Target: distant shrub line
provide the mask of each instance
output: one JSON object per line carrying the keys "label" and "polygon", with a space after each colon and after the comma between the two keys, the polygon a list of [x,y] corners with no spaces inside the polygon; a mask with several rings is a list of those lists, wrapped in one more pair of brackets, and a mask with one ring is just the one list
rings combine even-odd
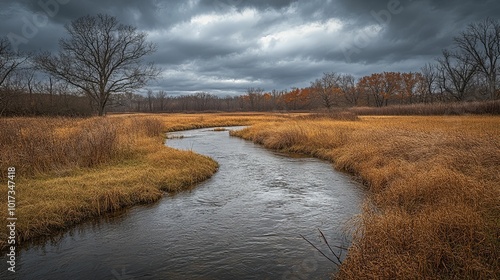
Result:
{"label": "distant shrub line", "polygon": [[392,105],[385,107],[356,107],[348,109],[348,111],[358,115],[421,115],[425,116],[440,115],[460,115],[473,114],[482,115],[486,114],[493,115],[500,115],[500,100],[495,101],[482,101],[454,103],[444,103],[422,104],[400,105]]}

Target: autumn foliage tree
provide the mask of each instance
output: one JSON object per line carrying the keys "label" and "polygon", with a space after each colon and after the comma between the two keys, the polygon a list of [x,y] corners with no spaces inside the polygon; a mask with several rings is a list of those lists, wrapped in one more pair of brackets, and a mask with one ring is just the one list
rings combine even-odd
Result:
{"label": "autumn foliage tree", "polygon": [[403,103],[410,104],[417,102],[423,102],[423,97],[425,94],[425,83],[424,78],[422,74],[417,72],[410,72],[408,73],[401,73],[400,76],[401,87],[400,88],[400,97],[403,101]]}
{"label": "autumn foliage tree", "polygon": [[283,95],[282,98],[285,105],[288,110],[302,110],[307,109],[311,106],[310,105],[313,100],[313,94],[311,88],[294,88],[289,92]]}
{"label": "autumn foliage tree", "polygon": [[375,73],[369,76],[366,76],[360,79],[358,83],[358,88],[366,94],[368,98],[372,96],[377,107],[387,106],[390,99],[392,99],[396,93],[400,90],[400,82],[401,74],[397,72],[384,72],[382,73]]}

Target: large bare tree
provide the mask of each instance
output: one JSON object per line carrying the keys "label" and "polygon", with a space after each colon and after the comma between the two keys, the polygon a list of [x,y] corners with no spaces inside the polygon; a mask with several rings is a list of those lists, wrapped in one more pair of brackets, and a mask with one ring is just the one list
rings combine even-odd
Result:
{"label": "large bare tree", "polygon": [[472,91],[474,76],[476,75],[478,66],[472,62],[472,58],[466,55],[460,53],[444,50],[442,58],[437,59],[439,64],[438,67],[439,74],[438,78],[439,86],[457,101],[464,101]]}
{"label": "large bare tree", "polygon": [[477,23],[470,24],[467,29],[454,39],[456,45],[463,54],[468,60],[476,65],[479,72],[484,75],[488,85],[488,92],[491,99],[498,99],[500,95],[497,91],[498,76],[500,71],[500,21],[489,18]]}
{"label": "large bare tree", "polygon": [[14,73],[15,70],[19,68],[20,65],[26,61],[26,58],[21,57],[18,53],[16,53],[11,49],[10,44],[8,40],[0,37],[0,87],[3,86]]}
{"label": "large bare tree", "polygon": [[28,55],[23,56],[18,53],[13,51],[10,44],[8,40],[4,38],[0,38],[0,116],[6,110],[14,94],[14,90],[9,84],[16,73],[27,59]]}
{"label": "large bare tree", "polygon": [[69,37],[60,40],[60,50],[57,56],[46,53],[36,56],[35,63],[44,71],[84,91],[97,105],[98,112],[100,116],[104,115],[106,106],[111,94],[116,93],[122,93],[135,90],[145,86],[148,81],[156,77],[160,71],[151,64],[145,64],[142,59],[156,50],[154,45],[146,41],[146,33],[140,32],[134,27],[128,25],[120,24],[115,17],[101,14],[95,16],[85,16],[75,20],[66,26]]}

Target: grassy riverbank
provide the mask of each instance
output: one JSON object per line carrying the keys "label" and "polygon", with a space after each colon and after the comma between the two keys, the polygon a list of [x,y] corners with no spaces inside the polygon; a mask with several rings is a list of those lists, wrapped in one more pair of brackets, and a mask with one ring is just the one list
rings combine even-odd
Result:
{"label": "grassy riverbank", "polygon": [[[189,188],[212,175],[217,170],[217,163],[206,157],[189,152],[173,150],[163,145],[164,132],[207,127],[255,125],[235,135],[260,143],[269,148],[307,154],[332,161],[337,168],[357,175],[369,189],[369,196],[362,213],[356,220],[354,242],[337,277],[344,279],[495,279],[500,273],[499,255],[500,217],[499,200],[500,164],[500,117],[487,116],[397,117],[362,117],[356,121],[336,121],[320,115],[239,113],[235,114],[216,114],[114,115],[104,118],[75,119],[63,118],[14,118],[0,119],[0,155],[1,181],[5,183],[8,166],[16,166],[17,236],[21,241],[52,234],[92,217],[137,204],[150,203],[160,199],[164,192],[176,192]],[[0,246],[5,246],[7,232],[0,231]],[[7,205],[7,191],[0,193],[0,203]],[[7,219],[7,211],[0,211],[0,219]],[[357,120],[344,115],[343,120]]]}
{"label": "grassy riverbank", "polygon": [[443,117],[363,117],[358,121],[336,121],[318,118],[298,118],[294,121],[261,123],[232,135],[252,140],[269,148],[307,154],[332,161],[337,168],[359,176],[369,190],[369,196],[362,213],[356,220],[354,241],[337,277],[341,279],[496,279],[500,274],[500,244],[499,240],[500,232],[500,117],[467,116]]}
{"label": "grassy riverbank", "polygon": [[[179,151],[163,146],[164,132],[195,128],[231,125],[247,125],[267,119],[276,120],[287,117],[256,114],[226,115],[182,115],[115,115],[104,118],[73,119],[67,118],[14,118],[0,119],[0,148],[2,152],[0,156],[1,180],[7,186],[7,169],[11,166],[16,167],[16,197],[17,236],[20,242],[47,235],[66,229],[89,218],[137,204],[151,203],[161,198],[164,192],[176,192],[192,187],[197,183],[210,177],[217,169],[217,163],[209,158],[186,151]],[[5,221],[7,217],[7,189],[0,193],[0,203],[5,206],[5,211],[0,211],[0,219]],[[7,231],[3,229],[0,233],[0,247],[5,248],[7,239]]]}
{"label": "grassy riverbank", "polygon": [[[16,166],[16,195],[17,237],[20,242],[46,235],[65,229],[88,218],[136,204],[151,203],[161,198],[163,191],[174,192],[190,187],[197,183],[210,177],[217,170],[217,163],[206,157],[189,152],[177,151],[164,146],[162,132],[165,128],[160,120],[147,117],[136,117],[132,118],[101,118],[79,119],[47,118],[17,118],[0,120],[2,135],[0,140],[2,152],[1,161],[2,181],[4,181],[8,166]],[[5,247],[6,231],[1,231],[0,244]],[[1,196],[2,204],[6,206],[7,192],[3,192]],[[0,219],[5,221],[7,212],[1,210]]]}

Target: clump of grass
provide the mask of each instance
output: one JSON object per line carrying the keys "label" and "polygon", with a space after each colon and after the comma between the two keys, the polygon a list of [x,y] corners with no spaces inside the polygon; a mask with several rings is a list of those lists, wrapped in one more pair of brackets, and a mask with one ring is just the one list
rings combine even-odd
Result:
{"label": "clump of grass", "polygon": [[167,135],[167,139],[182,139],[186,137],[183,135]]}
{"label": "clump of grass", "polygon": [[316,113],[311,114],[304,116],[300,116],[297,118],[304,119],[327,119],[345,121],[356,121],[360,120],[356,112],[351,111],[347,110],[330,110],[332,111],[327,111]]}
{"label": "clump of grass", "polygon": [[221,127],[217,128],[214,128],[213,131],[216,132],[223,132],[228,130],[224,128],[219,128]]}
{"label": "clump of grass", "polygon": [[264,145],[270,148],[303,153],[330,160],[340,169],[348,171],[360,177],[370,192],[362,213],[357,219],[352,247],[337,276],[341,279],[495,279],[500,273],[499,259],[500,213],[500,190],[497,185],[500,180],[500,129],[498,117],[363,117],[359,122],[345,122],[322,119],[285,122],[262,123],[232,134]]}
{"label": "clump of grass", "polygon": [[132,121],[133,127],[131,128],[135,131],[142,131],[146,136],[151,137],[155,137],[159,136],[163,133],[165,129],[163,123],[159,118],[155,117],[143,117],[141,118],[133,118],[133,123]]}
{"label": "clump of grass", "polygon": [[109,161],[117,154],[119,144],[117,134],[117,124],[103,118],[85,119],[41,118],[36,119],[21,118],[17,119],[0,119],[0,127],[8,133],[0,135],[0,147],[4,152],[0,157],[0,168],[4,169],[8,166],[15,166],[23,176],[33,176],[40,174],[79,167],[93,167]]}

